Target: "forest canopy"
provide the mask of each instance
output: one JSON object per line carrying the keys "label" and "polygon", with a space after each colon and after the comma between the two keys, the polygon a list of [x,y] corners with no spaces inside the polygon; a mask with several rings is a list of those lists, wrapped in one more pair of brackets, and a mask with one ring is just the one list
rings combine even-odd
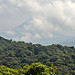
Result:
{"label": "forest canopy", "polygon": [[59,44],[54,44],[46,46],[41,46],[43,45],[39,44],[26,43],[23,41],[16,41],[18,42],[10,40],[9,40],[2,37],[0,37],[0,65],[3,65],[10,68],[17,69],[22,69],[23,66],[28,64],[31,65],[33,63],[41,63],[48,66],[51,66],[51,64],[55,64],[53,65],[57,66],[58,70],[57,71],[57,75],[74,75],[75,73],[75,49],[72,45],[72,47],[63,46]]}

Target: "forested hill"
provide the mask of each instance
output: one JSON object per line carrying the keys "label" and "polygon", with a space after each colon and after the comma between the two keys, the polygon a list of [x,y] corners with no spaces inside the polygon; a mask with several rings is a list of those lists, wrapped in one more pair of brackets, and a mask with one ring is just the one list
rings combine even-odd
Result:
{"label": "forested hill", "polygon": [[22,41],[18,41],[18,42],[10,40],[5,39],[2,37],[0,37],[0,65],[4,65],[10,68],[16,68],[14,69],[20,68],[25,65],[28,64],[40,62],[41,63],[49,66],[49,65],[53,63],[54,65],[58,67],[58,70],[57,75],[75,75],[75,48],[73,47],[61,46],[63,45],[58,44],[54,44],[47,46],[43,46],[39,44],[26,43]]}

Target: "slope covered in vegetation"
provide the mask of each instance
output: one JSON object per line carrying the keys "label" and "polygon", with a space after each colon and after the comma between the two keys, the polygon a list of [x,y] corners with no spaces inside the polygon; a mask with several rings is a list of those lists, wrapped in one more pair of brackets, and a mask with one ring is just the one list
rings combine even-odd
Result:
{"label": "slope covered in vegetation", "polygon": [[54,44],[47,46],[43,46],[39,44],[26,43],[22,41],[18,41],[18,42],[10,40],[5,39],[2,37],[0,37],[0,65],[4,65],[8,67],[18,69],[19,67],[19,69],[23,67],[23,66],[27,64],[31,64],[34,63],[39,62],[45,65],[46,65],[50,66],[48,65],[53,64],[58,67],[58,70],[57,75],[74,75],[75,73],[75,48],[73,47],[61,46],[63,45],[58,44]]}

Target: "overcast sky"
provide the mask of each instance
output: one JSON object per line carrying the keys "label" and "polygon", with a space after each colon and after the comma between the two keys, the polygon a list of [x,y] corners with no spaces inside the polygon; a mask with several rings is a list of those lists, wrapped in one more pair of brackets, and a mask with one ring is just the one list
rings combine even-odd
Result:
{"label": "overcast sky", "polygon": [[70,38],[75,37],[75,0],[0,0],[0,34],[3,36],[2,34],[4,33],[7,34],[3,37],[7,37],[11,39],[12,38],[14,40],[20,40],[28,42],[37,43],[46,44],[57,43],[62,42],[62,41]]}

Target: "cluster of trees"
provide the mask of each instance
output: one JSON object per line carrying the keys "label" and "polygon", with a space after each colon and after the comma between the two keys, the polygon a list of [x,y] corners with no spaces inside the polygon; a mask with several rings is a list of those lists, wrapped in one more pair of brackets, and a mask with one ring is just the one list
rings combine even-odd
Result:
{"label": "cluster of trees", "polygon": [[30,65],[27,65],[23,66],[23,68],[19,70],[17,69],[12,69],[5,66],[0,66],[0,75],[56,75],[56,70],[57,70],[56,66],[51,65],[51,67],[44,65],[40,63],[34,63]]}
{"label": "cluster of trees", "polygon": [[75,48],[73,47],[61,46],[63,45],[58,44],[54,44],[47,46],[43,46],[40,44],[24,43],[26,42],[20,41],[17,42],[15,41],[5,39],[2,37],[0,37],[0,65],[2,65],[6,66],[10,68],[19,69],[21,69],[24,65],[29,64],[29,65],[33,63],[37,63],[38,62],[43,64],[46,65],[50,66],[50,64],[53,64],[58,67],[57,75],[74,75],[75,73]]}

